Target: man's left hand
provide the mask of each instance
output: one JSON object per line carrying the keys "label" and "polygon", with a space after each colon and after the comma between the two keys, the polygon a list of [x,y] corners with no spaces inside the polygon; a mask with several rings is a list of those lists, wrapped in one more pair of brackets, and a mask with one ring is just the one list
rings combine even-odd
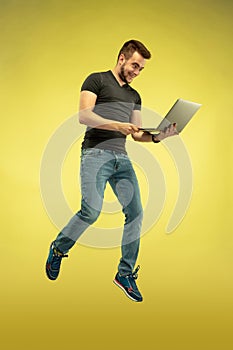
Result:
{"label": "man's left hand", "polygon": [[160,141],[168,137],[174,136],[179,134],[176,128],[177,124],[176,123],[172,123],[174,124],[171,124],[158,134],[156,137],[157,140]]}

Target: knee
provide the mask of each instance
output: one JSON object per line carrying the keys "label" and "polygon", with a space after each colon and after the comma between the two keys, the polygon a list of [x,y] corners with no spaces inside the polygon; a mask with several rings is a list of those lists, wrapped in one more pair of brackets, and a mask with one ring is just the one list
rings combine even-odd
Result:
{"label": "knee", "polygon": [[125,217],[125,223],[136,222],[139,224],[141,224],[143,219],[143,208],[141,207],[139,207],[138,210],[132,210],[128,208],[127,207],[124,211]]}
{"label": "knee", "polygon": [[100,214],[100,211],[91,207],[86,203],[82,203],[82,205],[81,209],[77,214],[80,218],[81,219],[86,222],[90,224],[92,224],[96,221]]}

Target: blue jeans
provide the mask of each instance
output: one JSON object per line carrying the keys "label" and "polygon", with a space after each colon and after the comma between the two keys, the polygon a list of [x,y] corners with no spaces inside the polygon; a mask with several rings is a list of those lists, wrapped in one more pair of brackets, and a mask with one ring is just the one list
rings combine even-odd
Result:
{"label": "blue jeans", "polygon": [[122,210],[125,216],[125,220],[121,246],[122,256],[118,268],[119,273],[131,273],[134,268],[138,254],[143,213],[138,183],[133,167],[127,155],[122,153],[95,148],[82,149],[80,170],[82,199],[81,202],[81,209],[75,214],[64,228],[58,235],[54,243],[58,250],[66,254],[86,229],[96,221],[101,211],[106,184],[109,183],[122,207]]}

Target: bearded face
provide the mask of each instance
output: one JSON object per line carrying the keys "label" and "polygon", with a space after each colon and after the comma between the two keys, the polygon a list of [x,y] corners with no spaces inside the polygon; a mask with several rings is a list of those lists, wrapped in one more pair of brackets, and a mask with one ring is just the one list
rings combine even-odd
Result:
{"label": "bearded face", "polygon": [[145,60],[138,52],[134,52],[134,54],[128,59],[126,61],[126,58],[122,64],[121,64],[119,72],[119,76],[122,81],[129,84],[133,81],[133,79],[139,75],[145,64]]}

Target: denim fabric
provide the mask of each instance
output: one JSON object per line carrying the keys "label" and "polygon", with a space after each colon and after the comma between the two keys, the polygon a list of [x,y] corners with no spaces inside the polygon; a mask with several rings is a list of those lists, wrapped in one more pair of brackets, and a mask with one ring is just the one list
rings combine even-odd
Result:
{"label": "denim fabric", "polygon": [[92,224],[96,221],[101,211],[106,184],[109,183],[122,206],[122,210],[125,216],[125,220],[121,246],[122,254],[118,268],[119,273],[130,273],[133,271],[136,261],[138,255],[143,212],[141,202],[138,182],[132,165],[127,155],[122,153],[117,153],[113,151],[94,148],[82,149],[80,170],[81,182],[81,189],[82,193],[81,208],[71,219],[57,237],[54,243],[56,247],[60,252],[65,253],[72,247],[84,231]]}

